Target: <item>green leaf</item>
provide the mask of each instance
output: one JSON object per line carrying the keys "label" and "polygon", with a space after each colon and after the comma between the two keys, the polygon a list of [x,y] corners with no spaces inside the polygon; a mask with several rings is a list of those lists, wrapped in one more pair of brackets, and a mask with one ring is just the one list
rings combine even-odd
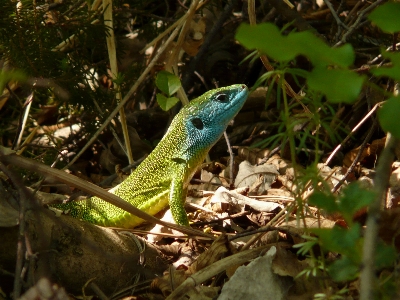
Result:
{"label": "green leaf", "polygon": [[371,70],[374,75],[379,76],[386,76],[398,81],[400,81],[400,67],[398,66],[394,66],[389,68],[381,67],[380,68]]}
{"label": "green leaf", "polygon": [[352,261],[347,257],[343,257],[340,259],[336,260],[328,267],[328,271],[334,281],[347,281],[352,280],[356,278],[359,271],[359,266]]}
{"label": "green leaf", "polygon": [[376,69],[371,69],[371,71],[374,75],[379,76],[386,76],[398,81],[400,81],[400,53],[396,53],[386,52],[384,49],[382,52],[382,56],[391,60],[392,62],[392,66],[390,67],[380,67]]}
{"label": "green leaf", "polygon": [[309,87],[314,90],[319,91],[326,95],[329,102],[336,103],[353,103],[357,98],[361,90],[364,78],[353,72],[348,70],[344,70],[334,69],[328,70],[324,68],[316,68],[307,76]]}
{"label": "green leaf", "polygon": [[339,209],[334,195],[330,194],[326,194],[321,192],[315,192],[310,196],[309,200],[309,204],[317,206],[319,208],[324,210],[328,213],[337,212]]}
{"label": "green leaf", "polygon": [[314,229],[310,229],[310,231],[317,235],[319,239],[321,246],[325,249],[329,251],[337,252],[343,255],[347,256],[355,262],[359,264],[361,259],[362,253],[362,240],[360,237],[360,225],[356,223],[348,229],[343,228],[339,227],[333,227],[332,229],[318,228]]}
{"label": "green leaf", "polygon": [[314,66],[325,66],[331,64],[337,65],[342,67],[346,67],[352,64],[355,58],[354,52],[351,44],[336,48],[331,48],[322,40],[309,31],[291,33],[287,36],[283,36],[276,25],[269,23],[264,23],[254,26],[243,24],[239,27],[235,38],[248,49],[257,49],[275,60],[282,62],[290,61],[299,55],[305,55],[310,59]]}
{"label": "green leaf", "polygon": [[369,14],[368,19],[374,23],[384,31],[390,33],[400,32],[400,2],[388,2],[378,7]]}
{"label": "green leaf", "polygon": [[264,23],[257,25],[253,26],[244,23],[240,25],[236,34],[236,39],[241,43],[248,49],[257,49],[261,51],[276,60],[285,62],[294,59],[297,53],[295,49],[288,44],[287,37],[282,36],[277,26],[271,23]]}
{"label": "green leaf", "polygon": [[293,245],[293,248],[299,248],[299,250],[297,252],[298,255],[305,255],[309,253],[309,252],[314,246],[318,244],[318,240],[316,237],[308,236],[303,235],[302,238],[303,238],[308,241],[301,243],[300,243]]}
{"label": "green leaf", "polygon": [[354,61],[355,57],[353,49],[351,45],[347,44],[341,47],[336,48],[332,48],[328,46],[325,42],[313,34],[309,31],[303,31],[305,32],[294,33],[290,33],[288,37],[292,46],[296,45],[296,47],[300,54],[307,56],[310,59],[314,66],[323,66],[332,64],[337,65],[343,67],[347,67],[351,65]]}
{"label": "green leaf", "polygon": [[156,81],[156,85],[159,89],[170,97],[173,94],[181,87],[181,83],[179,77],[166,71],[161,71],[157,74]]}
{"label": "green leaf", "polygon": [[398,123],[400,112],[400,97],[391,97],[386,101],[378,112],[378,118],[381,126],[384,130],[392,133],[396,138],[400,138],[400,127]]}
{"label": "green leaf", "polygon": [[367,206],[374,200],[376,196],[374,192],[369,190],[363,189],[358,182],[349,185],[345,188],[342,195],[339,200],[339,211],[349,225],[352,221],[353,217],[356,212],[362,208]]}
{"label": "green leaf", "polygon": [[387,245],[382,242],[378,242],[377,247],[375,260],[376,260],[375,264],[377,269],[393,266],[394,263],[396,262],[397,254],[395,247],[391,245]]}
{"label": "green leaf", "polygon": [[158,104],[164,111],[168,111],[170,109],[179,102],[179,99],[175,97],[168,97],[168,98],[162,94],[158,93],[156,96]]}

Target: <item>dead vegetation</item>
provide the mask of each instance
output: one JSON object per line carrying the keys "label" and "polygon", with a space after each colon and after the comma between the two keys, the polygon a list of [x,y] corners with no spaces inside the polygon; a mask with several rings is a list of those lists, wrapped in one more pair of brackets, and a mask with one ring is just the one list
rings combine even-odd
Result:
{"label": "dead vegetation", "polygon": [[[127,1],[123,3],[96,0],[91,3],[86,1],[16,2],[5,3],[0,14],[0,144],[0,232],[2,248],[0,255],[0,294],[2,298],[39,299],[62,299],[94,296],[103,299],[121,299],[127,297],[165,299],[244,299],[395,299],[399,297],[400,164],[394,159],[399,158],[398,107],[398,20],[391,30],[377,17],[371,22],[370,13],[388,1],[251,1]],[[157,98],[156,77],[162,69],[181,78],[176,95],[183,104],[215,86],[244,83],[254,89],[228,133],[234,156],[229,156],[225,140],[218,141],[210,153],[212,161],[201,166],[189,188],[186,209],[193,224],[191,229],[166,224],[172,220],[166,212],[163,220],[145,219],[157,224],[126,230],[99,227],[65,216],[57,216],[42,204],[82,197],[82,192],[104,197],[113,204],[125,205],[103,190],[86,182],[106,188],[116,185],[150,152],[163,135],[177,108],[164,112]],[[279,50],[252,46],[237,31],[241,23],[256,24],[273,23],[280,30],[271,46]],[[305,43],[295,51],[291,38],[306,31],[313,32],[323,43]],[[329,81],[318,90],[316,71],[319,58],[328,62],[319,74]],[[334,81],[332,71],[339,70],[345,79]],[[260,36],[248,34],[251,43],[263,42]],[[280,60],[280,53],[290,58]],[[136,214],[128,205],[123,208]],[[284,40],[282,51],[278,40]]]}

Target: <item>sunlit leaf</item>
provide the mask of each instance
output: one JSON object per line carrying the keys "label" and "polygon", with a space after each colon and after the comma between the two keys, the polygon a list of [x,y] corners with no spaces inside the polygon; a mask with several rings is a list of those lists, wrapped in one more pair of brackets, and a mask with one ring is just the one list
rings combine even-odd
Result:
{"label": "sunlit leaf", "polygon": [[335,196],[331,194],[327,194],[320,192],[315,192],[310,196],[309,200],[309,204],[314,205],[321,209],[325,210],[327,213],[331,213],[339,211],[338,210],[338,206],[336,202]]}
{"label": "sunlit leaf", "polygon": [[334,281],[347,281],[352,280],[356,278],[360,269],[359,266],[352,261],[347,257],[343,257],[337,260],[336,260],[329,266],[328,271]]}
{"label": "sunlit leaf", "polygon": [[173,94],[180,88],[181,84],[179,77],[166,71],[161,71],[157,74],[156,81],[156,86],[163,92],[169,96]]}
{"label": "sunlit leaf", "polygon": [[336,103],[351,103],[355,102],[361,90],[364,81],[363,77],[351,71],[347,70],[333,69],[329,70],[324,68],[316,68],[307,76],[309,87],[314,90],[319,91],[326,95],[329,102]]}
{"label": "sunlit leaf", "polygon": [[360,236],[360,225],[356,223],[350,228],[333,227],[332,229],[311,229],[311,231],[318,236],[321,245],[324,249],[342,254],[347,256],[353,260],[358,261],[361,259],[361,252],[362,246]]}
{"label": "sunlit leaf", "polygon": [[382,56],[391,60],[392,64],[392,66],[388,67],[380,67],[375,69],[371,69],[371,71],[374,75],[379,76],[386,76],[396,80],[400,81],[400,53],[393,53],[385,51],[382,51]]}
{"label": "sunlit leaf", "polygon": [[399,113],[400,115],[400,97],[391,97],[386,101],[378,112],[378,118],[381,126],[384,130],[392,133],[396,138],[400,138]]}
{"label": "sunlit leaf", "polygon": [[400,32],[400,2],[388,2],[378,7],[369,14],[368,19],[374,23],[384,31],[390,33]]}
{"label": "sunlit leaf", "polygon": [[352,64],[355,58],[353,49],[351,45],[347,45],[336,48],[329,47],[325,42],[309,31],[301,32],[295,32],[291,33],[287,36],[282,35],[278,27],[271,23],[264,23],[254,26],[243,24],[239,27],[235,38],[248,49],[257,49],[263,53],[280,62],[284,62],[289,61],[300,55],[306,56],[310,59],[314,66],[325,66],[331,64],[337,65],[342,67],[346,67]]}
{"label": "sunlit leaf", "polygon": [[342,195],[339,199],[339,211],[343,216],[348,223],[350,223],[355,213],[362,208],[367,206],[375,199],[376,195],[373,191],[367,190],[363,188],[358,183],[354,183],[347,186],[344,190]]}
{"label": "sunlit leaf", "polygon": [[156,96],[158,104],[164,111],[168,111],[170,109],[179,102],[179,99],[175,97],[167,97],[159,93]]}

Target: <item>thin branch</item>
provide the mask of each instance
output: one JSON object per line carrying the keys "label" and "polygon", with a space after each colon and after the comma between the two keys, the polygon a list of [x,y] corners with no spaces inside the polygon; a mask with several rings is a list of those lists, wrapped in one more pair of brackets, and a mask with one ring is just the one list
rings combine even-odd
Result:
{"label": "thin branch", "polygon": [[327,6],[330,9],[331,13],[335,19],[338,26],[339,28],[340,26],[348,30],[349,30],[349,27],[341,21],[341,20],[337,14],[330,1],[328,0],[324,0],[324,2]]}
{"label": "thin branch", "polygon": [[61,170],[55,169],[31,159],[15,155],[5,148],[0,146],[0,162],[4,164],[9,164],[16,166],[51,177],[61,182],[65,183],[82,190],[83,191],[98,197],[140,218],[149,222],[159,224],[179,231],[191,235],[196,235],[214,239],[213,237],[200,231],[184,226],[165,222],[146,213],[114,194],[108,192],[100,188],[94,184],[67,173]]}
{"label": "thin branch", "polygon": [[97,138],[100,134],[111,121],[117,114],[120,110],[126,103],[134,93],[142,82],[143,82],[148,74],[152,70],[154,66],[158,61],[159,58],[170,44],[174,40],[178,33],[181,27],[177,27],[159,50],[147,67],[143,72],[135,83],[113,111],[96,132],[92,137],[75,157],[71,161],[68,165],[62,169],[66,169],[70,167],[90,146]]}
{"label": "thin branch", "polygon": [[342,38],[339,42],[334,45],[334,47],[337,47],[345,43],[350,35],[357,29],[362,26],[364,26],[366,22],[362,22],[364,17],[366,14],[386,0],[377,0],[377,1],[373,3],[369,6],[363,10],[359,12],[358,18],[345,34],[344,34]]}
{"label": "thin branch", "polygon": [[377,103],[368,113],[352,130],[348,135],[334,150],[328,158],[325,164],[328,165],[336,154],[341,148],[352,136],[360,127],[375,111],[381,104],[382,103]]}
{"label": "thin branch", "polygon": [[360,300],[366,300],[375,299],[374,292],[376,287],[377,279],[375,273],[376,269],[375,262],[377,239],[379,226],[378,223],[382,207],[384,207],[392,164],[395,154],[395,149],[399,142],[400,141],[389,133],[388,132],[386,144],[378,160],[374,182],[376,197],[374,201],[369,205],[368,216],[366,223],[365,237],[363,246],[362,267],[360,278]]}
{"label": "thin branch", "polygon": [[353,171],[361,156],[366,146],[366,145],[371,138],[373,133],[375,132],[376,124],[377,126],[377,122],[375,119],[374,122],[369,131],[366,137],[360,147],[358,152],[351,165],[348,169],[346,173],[340,181],[335,185],[331,191],[333,193],[335,193],[342,185],[349,175]]}

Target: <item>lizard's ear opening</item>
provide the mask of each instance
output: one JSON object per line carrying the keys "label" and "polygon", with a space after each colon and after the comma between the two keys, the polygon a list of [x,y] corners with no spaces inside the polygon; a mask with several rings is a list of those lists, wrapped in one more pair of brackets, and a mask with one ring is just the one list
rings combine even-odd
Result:
{"label": "lizard's ear opening", "polygon": [[199,118],[195,118],[191,120],[192,123],[197,129],[202,130],[204,127],[203,121]]}
{"label": "lizard's ear opening", "polygon": [[226,94],[222,93],[218,94],[217,94],[215,98],[218,101],[222,103],[227,103],[229,99],[229,98]]}

